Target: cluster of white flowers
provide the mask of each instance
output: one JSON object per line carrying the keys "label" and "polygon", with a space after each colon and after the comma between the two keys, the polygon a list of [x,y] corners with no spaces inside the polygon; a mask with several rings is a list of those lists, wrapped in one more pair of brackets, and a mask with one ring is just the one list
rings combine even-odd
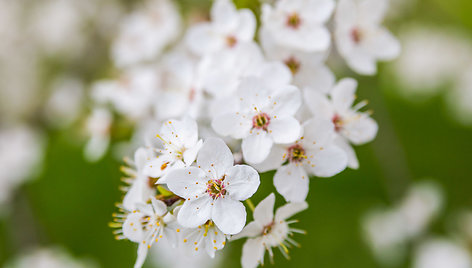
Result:
{"label": "cluster of white flowers", "polygon": [[467,247],[472,241],[472,212],[460,212],[448,221],[450,236],[438,236],[431,231],[430,225],[436,221],[445,207],[443,192],[438,184],[430,181],[424,181],[413,184],[404,198],[393,207],[372,210],[366,216],[363,222],[365,238],[379,263],[387,267],[397,266],[404,262],[410,250],[412,251],[412,267],[417,268],[467,268],[472,267],[472,254]]}
{"label": "cluster of white flowers", "polygon": [[[214,257],[216,252],[223,249],[227,241],[247,237],[243,250],[242,267],[255,267],[263,263],[265,250],[273,257],[272,248],[278,247],[284,256],[288,256],[288,248],[298,244],[290,237],[294,233],[304,232],[288,225],[297,222],[288,219],[309,206],[304,200],[308,197],[310,176],[332,177],[348,167],[356,169],[360,166],[353,146],[366,144],[375,138],[378,127],[368,112],[361,111],[366,105],[365,100],[355,104],[357,81],[351,78],[344,78],[337,82],[334,73],[325,64],[334,48],[358,74],[371,75],[376,73],[378,60],[391,60],[401,51],[398,42],[381,24],[388,7],[388,0],[279,0],[261,5],[260,21],[250,9],[237,9],[232,0],[215,0],[211,9],[210,20],[193,24],[183,31],[180,15],[172,0],[148,0],[124,20],[110,52],[120,77],[99,81],[93,86],[92,97],[96,105],[88,124],[91,136],[85,155],[90,159],[99,159],[106,151],[112,137],[113,122],[121,119],[135,126],[131,147],[138,147],[133,160],[125,159],[127,166],[123,168],[128,186],[114,223],[117,237],[138,243],[138,256],[135,267],[141,267],[152,245],[162,240],[170,246]],[[254,207],[249,198],[258,190],[260,183],[259,172],[275,171],[273,182],[277,191],[287,203],[274,211],[275,197],[273,193]],[[248,224],[244,201],[253,212],[254,221]]]}
{"label": "cluster of white flowers", "polygon": [[30,267],[43,268],[91,268],[100,267],[88,259],[75,259],[74,257],[70,256],[68,252],[63,249],[59,247],[51,247],[49,248],[37,248],[32,250],[28,250],[17,257],[15,259],[9,260],[9,262],[5,264],[4,268],[26,268]]}

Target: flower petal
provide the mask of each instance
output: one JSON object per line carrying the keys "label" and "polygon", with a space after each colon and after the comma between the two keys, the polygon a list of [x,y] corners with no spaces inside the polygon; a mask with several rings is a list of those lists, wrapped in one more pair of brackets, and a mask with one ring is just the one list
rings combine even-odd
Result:
{"label": "flower petal", "polygon": [[244,205],[240,201],[234,200],[230,198],[219,198],[214,202],[214,206],[212,212],[211,217],[215,224],[223,233],[228,234],[236,234],[240,232],[243,228],[246,221],[246,211]]}
{"label": "flower petal", "polygon": [[257,190],[260,184],[260,180],[258,172],[253,168],[249,166],[245,165],[237,165],[230,168],[227,172],[227,176],[224,181],[229,195],[232,199],[239,200],[243,201],[251,197]]}
{"label": "flower petal", "polygon": [[197,159],[197,165],[206,172],[209,172],[210,176],[216,179],[222,177],[228,169],[232,167],[234,163],[234,159],[233,155],[230,150],[226,144],[222,139],[218,138],[207,138],[199,152]]}
{"label": "flower petal", "polygon": [[335,139],[334,143],[340,148],[344,150],[348,158],[348,167],[352,169],[358,169],[359,167],[359,162],[357,158],[355,150],[353,148],[343,136],[337,135],[339,137],[335,138]]}
{"label": "flower petal", "polygon": [[242,252],[241,263],[242,267],[245,268],[255,268],[259,266],[259,264],[263,264],[265,249],[262,238],[256,238],[254,239],[248,239],[243,246]]}
{"label": "flower petal", "polygon": [[347,165],[347,156],[345,152],[340,148],[334,145],[328,145],[330,146],[321,147],[317,150],[312,150],[308,151],[308,155],[313,155],[313,158],[310,158],[311,164],[306,165],[311,172],[315,175],[319,177],[330,177],[335,175],[339,173],[345,169]]}
{"label": "flower petal", "polygon": [[252,134],[251,134],[242,141],[242,150],[244,159],[249,163],[255,164],[260,163],[266,159],[270,152],[271,148],[273,144],[273,141],[268,134],[264,131],[254,131],[254,129]]}
{"label": "flower petal", "polygon": [[133,242],[140,243],[143,241],[144,237],[144,233],[142,228],[142,224],[141,220],[144,216],[144,214],[138,212],[134,212],[129,214],[128,215],[122,226],[123,235],[128,239]]}
{"label": "flower petal", "polygon": [[349,109],[352,105],[355,99],[355,93],[357,86],[357,81],[351,78],[345,78],[338,82],[338,83],[333,89],[331,93],[331,98],[334,106],[337,111],[345,111]]}
{"label": "flower petal", "polygon": [[297,112],[300,107],[302,103],[301,94],[298,88],[290,85],[286,85],[275,92],[271,95],[271,100],[273,101],[270,113],[271,116],[281,117],[288,116],[293,116]]}
{"label": "flower petal", "polygon": [[301,127],[299,122],[293,117],[284,117],[280,118],[272,119],[268,127],[270,135],[275,143],[283,144],[292,143],[300,137],[301,131]]}
{"label": "flower petal", "polygon": [[287,147],[279,145],[273,145],[271,151],[266,159],[262,162],[258,164],[251,165],[255,168],[260,172],[266,172],[272,170],[278,169],[286,160]]}
{"label": "flower petal", "polygon": [[148,251],[148,244],[139,243],[139,245],[137,253],[137,258],[135,264],[134,263],[134,268],[141,268],[143,265],[146,259]]}
{"label": "flower petal", "polygon": [[303,167],[293,164],[289,164],[279,168],[274,176],[274,185],[279,193],[284,197],[286,201],[291,202],[300,202],[305,200],[307,196],[309,188],[309,178],[305,171]]}
{"label": "flower petal", "polygon": [[169,189],[175,194],[186,199],[192,199],[197,198],[194,196],[200,195],[206,191],[206,185],[205,172],[199,168],[193,167],[179,169],[169,172],[166,176],[166,182]]}
{"label": "flower petal", "polygon": [[359,113],[355,115],[357,118],[357,120],[350,120],[345,124],[343,126],[342,130],[342,134],[354,144],[359,145],[364,144],[373,140],[377,134],[378,128],[376,121],[371,118],[366,114]]}
{"label": "flower petal", "polygon": [[253,237],[261,235],[263,231],[263,226],[261,226],[258,222],[254,221],[252,221],[244,227],[244,229],[239,233],[231,237],[232,240],[235,240],[246,237]]}
{"label": "flower petal", "polygon": [[191,228],[195,228],[204,223],[211,218],[213,207],[211,204],[213,201],[209,196],[205,195],[196,199],[190,200],[186,200],[179,211],[177,218],[179,224],[184,227]]}
{"label": "flower petal", "polygon": [[294,215],[308,208],[308,204],[305,202],[295,202],[291,203],[288,203],[283,206],[278,208],[275,214],[275,221],[279,221],[288,219]]}
{"label": "flower petal", "polygon": [[272,223],[274,218],[274,213],[273,213],[275,201],[275,197],[274,193],[271,193],[256,206],[253,214],[254,216],[254,220],[262,226],[266,226]]}
{"label": "flower petal", "polygon": [[161,216],[162,216],[167,213],[167,206],[163,201],[159,200],[158,201],[155,197],[151,197],[151,200],[152,206],[156,215]]}
{"label": "flower petal", "polygon": [[247,136],[252,127],[252,120],[242,116],[240,113],[227,113],[215,117],[212,121],[212,126],[215,131],[219,134],[223,136],[230,136],[237,139],[241,139]]}

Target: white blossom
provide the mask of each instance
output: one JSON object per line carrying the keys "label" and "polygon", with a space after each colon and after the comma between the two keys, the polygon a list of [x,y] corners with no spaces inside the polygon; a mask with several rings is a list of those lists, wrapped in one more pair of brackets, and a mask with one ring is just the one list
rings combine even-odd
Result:
{"label": "white blossom", "polygon": [[237,10],[234,4],[231,0],[216,0],[213,5],[211,12],[211,22],[207,22],[194,25],[188,30],[186,38],[186,43],[190,50],[199,55],[202,55],[224,49],[231,49],[242,43],[249,42],[253,40],[256,28],[256,19],[253,13],[248,9],[241,9]]}
{"label": "white blossom", "polygon": [[370,117],[369,113],[358,111],[368,103],[366,102],[361,102],[353,106],[354,101],[356,97],[355,93],[357,86],[357,81],[350,78],[345,78],[338,82],[330,92],[328,97],[314,90],[309,89],[305,90],[305,100],[309,109],[310,109],[314,116],[318,116],[333,122],[337,134],[336,143],[345,150],[349,158],[349,167],[356,169],[359,166],[357,158],[350,144],[361,145],[373,140],[377,134],[378,126],[376,122]]}
{"label": "white blossom", "polygon": [[267,30],[274,40],[281,45],[294,49],[306,52],[322,51],[328,49],[330,45],[330,33],[324,24],[329,20],[335,7],[335,2],[332,0],[281,0],[276,2],[274,7],[268,4],[264,4],[262,8],[262,13],[263,28]]}
{"label": "white blossom", "polygon": [[412,267],[415,268],[468,268],[472,267],[472,258],[466,246],[443,238],[432,238],[422,243],[416,251],[415,254]]}
{"label": "white blossom", "polygon": [[335,17],[336,30],[335,28],[335,39],[337,48],[340,54],[346,61],[349,67],[358,73],[365,75],[374,75],[377,71],[376,63],[380,60],[384,61],[396,58],[400,52],[400,45],[396,38],[385,28],[381,24],[382,21],[388,8],[388,0],[339,0]]}
{"label": "white blossom", "polygon": [[293,215],[304,210],[309,206],[306,202],[294,203],[289,203],[279,208],[273,214],[275,199],[275,195],[272,193],[259,203],[254,210],[254,221],[249,223],[240,234],[233,237],[235,239],[246,237],[248,238],[243,247],[241,262],[243,268],[254,268],[259,265],[264,265],[264,257],[266,249],[273,260],[273,255],[272,248],[278,247],[283,255],[288,257],[288,249],[291,245],[300,246],[290,237],[295,233],[304,233],[304,231],[288,226],[298,221],[288,221]]}
{"label": "white blossom", "polygon": [[241,231],[246,221],[246,211],[244,205],[240,202],[252,196],[258,188],[260,183],[258,173],[251,167],[244,165],[234,165],[233,155],[227,146],[221,139],[213,138],[208,138],[200,150],[197,159],[197,167],[191,167],[174,170],[167,175],[167,185],[171,191],[185,199],[184,203],[178,214],[178,221],[183,227],[192,228],[205,224],[208,220],[212,220],[221,231],[226,234],[235,234]]}
{"label": "white blossom", "polygon": [[89,140],[88,140],[84,150],[84,154],[85,158],[89,161],[96,161],[103,157],[108,149],[110,141],[110,130],[113,119],[111,113],[107,109],[101,108],[95,108],[92,113],[87,120],[86,125],[86,129],[89,135]]}
{"label": "white blossom", "polygon": [[254,77],[248,77],[242,81],[238,89],[237,94],[238,105],[235,111],[223,111],[214,117],[212,125],[216,132],[224,136],[230,136],[237,139],[242,139],[242,150],[245,161],[252,163],[260,163],[268,156],[273,144],[286,144],[295,141],[300,135],[301,127],[299,122],[294,117],[301,104],[301,97],[297,87],[289,85],[272,85],[267,83],[262,79]]}
{"label": "white blossom", "polygon": [[203,141],[198,139],[198,126],[194,119],[186,117],[182,120],[169,120],[164,122],[157,137],[162,141],[163,149],[157,149],[158,155],[147,160],[143,173],[148,176],[155,178],[160,178],[158,183],[165,183],[166,179],[166,174],[171,171],[178,168],[190,166],[195,160],[202,145]]}

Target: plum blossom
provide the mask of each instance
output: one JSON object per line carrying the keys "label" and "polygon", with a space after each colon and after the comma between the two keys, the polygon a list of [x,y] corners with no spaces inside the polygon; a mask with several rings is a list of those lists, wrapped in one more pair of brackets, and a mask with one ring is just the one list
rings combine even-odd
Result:
{"label": "plum blossom", "polygon": [[347,155],[342,149],[334,144],[334,126],[331,121],[315,118],[305,122],[303,134],[298,140],[291,144],[274,146],[266,160],[260,164],[255,166],[259,171],[264,172],[270,170],[277,169],[274,178],[274,184],[278,192],[289,202],[300,202],[306,199],[309,189],[309,175],[314,175],[320,177],[331,177],[345,169],[347,164]]}
{"label": "plum blossom", "polygon": [[331,44],[330,33],[324,24],[329,20],[335,7],[335,2],[332,0],[281,0],[276,2],[274,7],[268,4],[264,4],[262,8],[262,16],[263,26],[277,43],[286,47],[306,52],[313,52],[327,50]]}
{"label": "plum blossom", "polygon": [[87,121],[86,125],[88,133],[90,137],[87,143],[85,148],[84,153],[85,158],[89,161],[97,161],[104,156],[109,147],[110,139],[110,130],[113,118],[111,113],[107,109],[103,108],[95,108],[92,112]]}
{"label": "plum blossom", "polygon": [[242,81],[236,94],[239,101],[237,109],[234,111],[223,112],[215,116],[212,122],[212,126],[217,133],[224,136],[230,136],[237,139],[242,139],[242,150],[245,161],[252,163],[259,163],[266,159],[273,144],[286,144],[294,141],[300,136],[301,127],[299,122],[294,117],[301,104],[301,97],[297,87],[289,85],[270,85],[262,79],[255,77],[248,77]]}
{"label": "plum blossom", "polygon": [[340,54],[346,61],[350,68],[360,74],[367,75],[374,75],[377,71],[376,63],[380,60],[385,61],[391,60],[397,57],[400,53],[401,48],[397,39],[385,28],[381,24],[382,21],[388,8],[388,0],[340,0],[337,7],[335,18],[335,38],[337,48]]}
{"label": "plum blossom", "polygon": [[175,40],[179,33],[180,25],[180,16],[175,6],[174,1],[168,0],[147,0],[142,8],[134,12],[126,17],[120,26],[120,30],[118,36],[112,46],[112,58],[117,66],[122,67],[128,66],[145,61],[151,60],[159,55],[166,45]]}
{"label": "plum blossom", "polygon": [[186,38],[186,43],[190,50],[198,55],[202,55],[224,49],[231,49],[242,43],[249,42],[253,40],[256,29],[256,19],[253,13],[248,9],[243,9],[237,10],[235,6],[231,0],[216,0],[211,10],[211,22],[206,22],[194,25],[188,30]]}
{"label": "plum blossom", "polygon": [[245,165],[238,165],[234,166],[234,159],[230,150],[222,140],[217,138],[208,138],[200,150],[197,159],[197,167],[190,167],[173,170],[167,176],[167,185],[170,190],[177,195],[185,199],[184,203],[177,216],[179,224],[187,228],[195,228],[206,223],[208,220],[212,220],[216,226],[225,234],[235,234],[240,232],[243,228],[246,221],[246,211],[244,205],[239,201],[244,201],[253,195],[258,188],[260,183],[258,173],[252,167]]}
{"label": "plum blossom", "polygon": [[146,258],[148,251],[154,243],[165,237],[175,245],[177,237],[176,232],[178,226],[174,216],[168,211],[165,203],[151,196],[151,204],[141,204],[138,209],[126,215],[122,227],[122,236],[136,243],[140,243],[137,251],[138,255],[134,268],[138,268],[142,266]]}
{"label": "plum blossom", "polygon": [[254,221],[249,223],[240,234],[233,237],[233,239],[248,237],[243,247],[241,263],[243,268],[254,268],[264,264],[264,257],[266,249],[273,260],[273,255],[272,248],[278,247],[283,255],[288,257],[288,247],[300,245],[290,237],[295,233],[305,233],[304,231],[288,226],[298,221],[287,221],[293,215],[308,208],[307,202],[289,203],[277,209],[274,216],[273,212],[275,201],[275,195],[272,193],[259,203],[254,210]]}
{"label": "plum blossom", "polygon": [[186,117],[181,120],[169,120],[164,122],[157,137],[162,141],[163,147],[162,149],[156,149],[158,154],[158,155],[148,160],[143,170],[143,173],[148,176],[155,178],[160,178],[158,183],[165,183],[166,179],[165,175],[170,171],[177,168],[190,166],[195,160],[199,149],[201,148],[203,141],[198,139],[198,126],[194,119]]}
{"label": "plum blossom", "polygon": [[412,267],[417,268],[467,268],[472,267],[472,258],[468,250],[467,246],[444,238],[430,238],[422,243],[416,251]]}
{"label": "plum blossom", "polygon": [[203,224],[195,228],[185,228],[182,232],[182,237],[181,242],[183,242],[184,246],[190,247],[196,252],[202,250],[212,258],[214,258],[216,251],[223,249],[226,244],[227,235],[226,235],[215,225],[213,221],[210,220]]}
{"label": "plum blossom", "polygon": [[313,115],[321,117],[328,120],[331,120],[334,124],[337,135],[336,140],[337,145],[343,148],[349,156],[349,167],[357,169],[359,165],[356,155],[350,144],[361,145],[373,140],[377,134],[378,126],[376,122],[365,112],[359,112],[368,102],[361,102],[354,106],[352,106],[356,97],[355,93],[357,86],[357,81],[350,78],[345,78],[338,82],[331,91],[328,97],[313,90],[305,90],[305,100],[311,105],[307,105]]}

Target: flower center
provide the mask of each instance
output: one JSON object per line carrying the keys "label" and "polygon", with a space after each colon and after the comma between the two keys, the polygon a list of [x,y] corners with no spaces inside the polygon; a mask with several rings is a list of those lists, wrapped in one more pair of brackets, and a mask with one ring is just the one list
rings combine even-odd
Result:
{"label": "flower center", "polygon": [[288,148],[288,158],[289,162],[294,163],[299,163],[303,161],[303,160],[307,158],[306,154],[305,156],[305,151],[301,145],[297,144],[294,145]]}
{"label": "flower center", "polygon": [[229,45],[227,46],[231,48],[233,47],[237,44],[237,40],[236,37],[229,35],[231,36],[227,36],[226,39],[226,44]]}
{"label": "flower center", "polygon": [[301,19],[299,15],[295,12],[289,15],[288,14],[286,25],[287,23],[287,26],[293,29],[298,29],[301,23]]}
{"label": "flower center", "polygon": [[301,65],[300,62],[294,57],[292,56],[290,57],[284,61],[285,65],[289,68],[293,75],[295,75],[299,70]]}
{"label": "flower center", "polygon": [[351,31],[351,37],[353,41],[357,44],[359,44],[361,42],[362,38],[362,33],[359,28],[353,28]]}
{"label": "flower center", "polygon": [[332,121],[335,127],[335,131],[338,132],[342,129],[342,125],[343,123],[342,118],[338,115],[337,114],[333,116]]}
{"label": "flower center", "polygon": [[269,234],[271,231],[273,227],[274,223],[275,222],[270,223],[269,225],[265,226],[264,227],[262,234],[265,235]]}
{"label": "flower center", "polygon": [[225,188],[224,181],[225,177],[224,175],[221,179],[215,180],[208,180],[207,185],[207,189],[206,191],[209,195],[211,197],[214,199],[216,199],[225,195],[227,192]]}
{"label": "flower center", "polygon": [[253,124],[253,128],[267,130],[268,127],[270,123],[270,117],[265,113],[260,113],[255,116],[254,116],[252,120]]}

